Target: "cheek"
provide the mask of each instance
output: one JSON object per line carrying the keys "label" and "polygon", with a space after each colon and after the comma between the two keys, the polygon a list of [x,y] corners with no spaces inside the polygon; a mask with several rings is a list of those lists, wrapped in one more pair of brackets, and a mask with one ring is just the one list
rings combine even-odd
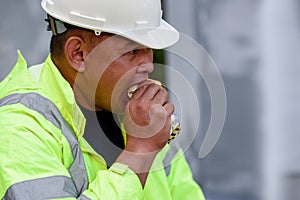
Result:
{"label": "cheek", "polygon": [[105,70],[105,71],[102,75],[98,83],[96,99],[98,106],[111,111],[117,112],[121,112],[121,111],[127,103],[128,99],[127,94],[127,90],[130,85],[135,73],[135,70],[128,70],[123,66],[113,66]]}
{"label": "cheek", "polygon": [[124,82],[123,77],[126,77],[126,71],[120,70],[107,69],[102,75],[102,77],[100,79],[99,83],[98,87],[99,86],[106,91],[110,90],[110,91],[114,90],[114,88],[118,85],[120,85],[119,82]]}
{"label": "cheek", "polygon": [[105,79],[110,82],[111,87],[119,87],[123,85],[125,86],[130,83],[130,82],[133,78],[135,75],[136,71],[136,67],[133,67],[134,65],[130,63],[118,60],[117,60],[111,64],[105,71],[103,74],[104,77],[105,75]]}
{"label": "cheek", "polygon": [[97,88],[97,94],[98,98],[100,95],[101,97],[106,99],[106,101],[110,101],[112,93],[112,91],[113,91],[117,81],[118,81],[118,77],[117,74],[110,72],[112,71],[106,70],[102,75],[99,80],[99,82]]}

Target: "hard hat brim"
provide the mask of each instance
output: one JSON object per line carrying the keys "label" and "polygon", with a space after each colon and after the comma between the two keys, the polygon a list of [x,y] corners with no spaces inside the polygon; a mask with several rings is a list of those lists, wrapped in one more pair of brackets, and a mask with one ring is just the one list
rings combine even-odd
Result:
{"label": "hard hat brim", "polygon": [[163,49],[170,46],[174,44],[178,41],[179,37],[179,32],[164,20],[161,20],[161,24],[160,27],[150,28],[141,28],[126,32],[124,32],[114,33],[116,34],[124,37],[138,43],[144,46],[155,49]]}
{"label": "hard hat brim", "polygon": [[[83,9],[83,13],[79,12],[78,3],[71,5],[67,4],[73,1],[69,0],[63,1],[57,0],[43,0],[41,3],[43,9],[52,17],[68,24],[92,30],[99,33],[102,32],[107,32],[122,36],[152,49],[162,49],[170,46],[176,43],[179,38],[179,34],[177,30],[161,18],[160,0],[152,1],[154,0],[148,0],[145,4],[149,6],[149,9],[145,6],[140,7],[147,10],[138,10],[135,5],[131,3],[128,9],[132,9],[136,12],[125,12],[121,15],[117,15],[120,19],[116,21],[110,11],[107,14],[106,10],[99,11],[98,7],[102,8],[101,1],[97,1],[93,6],[98,8],[93,10],[90,14],[83,14],[88,13],[86,9]],[[153,17],[147,17],[140,19],[139,15],[143,15],[143,11],[149,14],[153,12]],[[135,15],[128,18],[132,20],[127,20],[128,15]],[[106,0],[106,4],[110,5],[109,0]],[[96,13],[103,12],[103,16]],[[124,6],[128,4],[121,4]],[[87,9],[87,6],[83,7]],[[146,27],[139,27],[144,26]]]}

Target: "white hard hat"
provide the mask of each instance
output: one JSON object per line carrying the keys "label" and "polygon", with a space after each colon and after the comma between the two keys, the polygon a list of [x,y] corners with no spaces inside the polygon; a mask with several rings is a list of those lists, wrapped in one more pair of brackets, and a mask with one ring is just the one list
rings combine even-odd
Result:
{"label": "white hard hat", "polygon": [[162,19],[161,0],[42,0],[41,4],[44,10],[51,16],[63,22],[80,27],[93,30],[96,32],[106,32],[116,34],[122,36],[145,46],[156,49],[160,49],[173,45],[179,38],[179,33],[170,25]]}

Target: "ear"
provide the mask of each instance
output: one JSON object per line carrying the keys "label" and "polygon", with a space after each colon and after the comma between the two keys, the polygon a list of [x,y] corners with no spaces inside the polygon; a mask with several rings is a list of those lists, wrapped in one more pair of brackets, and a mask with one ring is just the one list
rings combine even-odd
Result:
{"label": "ear", "polygon": [[64,51],[66,59],[68,63],[72,68],[78,72],[83,72],[85,71],[85,67],[84,63],[85,57],[87,54],[87,45],[81,37],[77,36],[71,36],[66,42],[64,47]]}

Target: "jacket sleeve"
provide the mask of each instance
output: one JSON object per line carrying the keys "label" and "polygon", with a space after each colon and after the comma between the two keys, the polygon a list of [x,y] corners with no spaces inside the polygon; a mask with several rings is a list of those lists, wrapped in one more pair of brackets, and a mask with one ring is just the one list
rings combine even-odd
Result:
{"label": "jacket sleeve", "polygon": [[117,200],[122,199],[126,200],[127,199],[131,199],[136,200],[143,199],[143,190],[139,180],[135,173],[128,168],[129,167],[120,163],[114,163],[109,170],[100,170],[96,179],[92,182],[87,190],[83,194],[87,196],[90,199],[97,200],[115,199]]}
{"label": "jacket sleeve", "polygon": [[70,147],[65,148],[66,144],[63,134],[53,134],[61,131],[46,120],[43,120],[41,116],[33,111],[27,110],[20,105],[0,107],[0,195],[0,199],[9,200],[55,199],[91,199],[96,200],[117,199],[142,199],[142,189],[138,177],[125,166],[117,163],[108,170],[99,170],[96,177],[88,186],[81,196],[78,196],[72,179],[68,170],[68,162],[73,162],[67,158]]}
{"label": "jacket sleeve", "polygon": [[172,197],[172,200],[191,200],[189,199],[205,200],[205,198],[201,189],[198,184],[194,181],[192,173],[190,168],[185,158],[183,151],[180,148],[172,160],[172,164],[170,166],[169,171],[167,176],[168,182]]}

